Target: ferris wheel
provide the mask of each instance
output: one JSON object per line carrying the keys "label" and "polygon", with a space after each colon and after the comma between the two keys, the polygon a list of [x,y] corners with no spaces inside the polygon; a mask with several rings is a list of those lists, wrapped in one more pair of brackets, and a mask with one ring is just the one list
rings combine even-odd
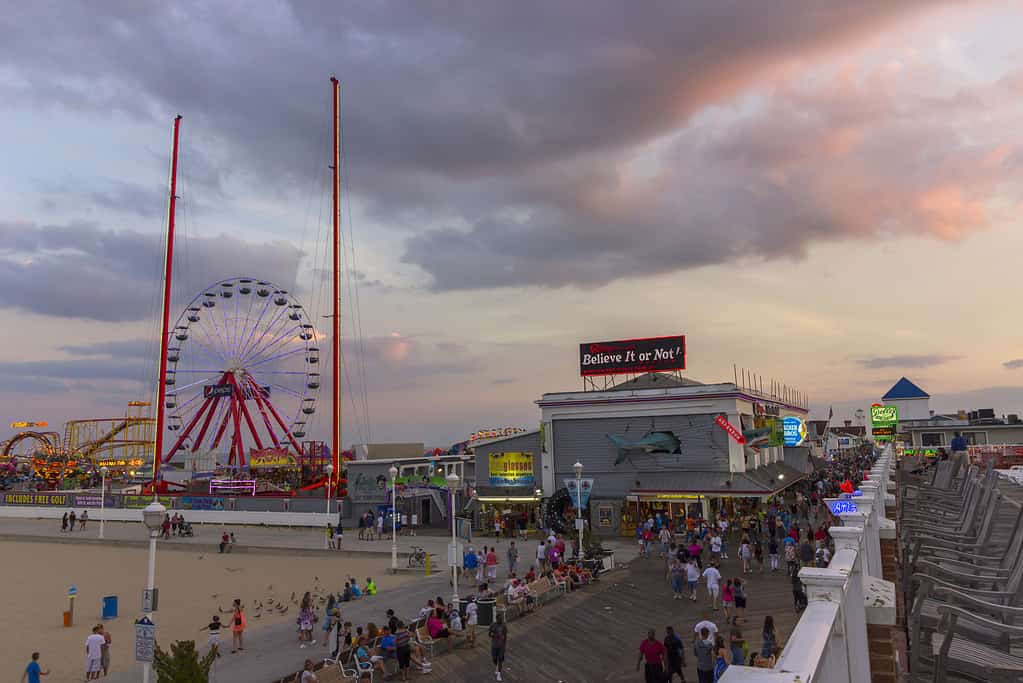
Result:
{"label": "ferris wheel", "polygon": [[244,277],[222,280],[206,288],[187,304],[170,331],[165,378],[167,426],[173,445],[163,460],[168,462],[178,451],[227,452],[229,465],[245,465],[246,447],[290,449],[301,455],[300,441],[306,434],[306,425],[316,411],[316,396],[320,385],[319,356],[314,328],[301,304],[286,290],[270,282]]}

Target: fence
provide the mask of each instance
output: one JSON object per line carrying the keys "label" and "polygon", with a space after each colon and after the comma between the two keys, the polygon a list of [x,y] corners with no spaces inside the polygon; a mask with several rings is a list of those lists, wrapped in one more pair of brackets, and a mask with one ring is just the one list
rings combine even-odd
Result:
{"label": "fence", "polygon": [[889,492],[894,453],[889,445],[872,469],[869,478],[861,484],[862,495],[845,501],[841,515],[843,526],[830,528],[837,549],[828,568],[802,568],[800,577],[806,589],[808,604],[773,668],[757,668],[737,665],[729,666],[720,681],[724,683],[752,682],[795,683],[869,683],[871,676],[866,624],[895,624],[895,586],[881,578],[880,538],[892,535],[894,530],[884,516],[884,505],[894,501]]}

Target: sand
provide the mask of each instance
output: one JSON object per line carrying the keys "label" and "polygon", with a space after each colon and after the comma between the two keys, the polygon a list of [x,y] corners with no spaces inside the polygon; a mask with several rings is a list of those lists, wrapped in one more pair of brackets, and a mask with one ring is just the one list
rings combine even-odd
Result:
{"label": "sand", "polygon": [[[56,543],[4,541],[0,543],[4,567],[0,574],[3,585],[3,620],[0,626],[0,679],[17,681],[34,651],[40,651],[43,668],[52,670],[46,683],[58,683],[84,680],[84,641],[92,626],[100,622],[103,595],[119,596],[119,617],[104,623],[113,638],[111,669],[122,671],[134,664],[134,620],[140,616],[141,593],[145,583],[148,551],[144,548]],[[190,639],[205,647],[207,633],[198,631],[220,610],[227,610],[236,596],[247,606],[249,632],[271,623],[295,619],[298,608],[291,603],[291,594],[315,589],[337,591],[349,575],[357,577],[361,583],[371,575],[383,590],[410,579],[388,575],[389,557],[357,558],[299,555],[284,549],[280,554],[225,554],[157,549],[156,583],[160,590],[158,611],[154,615],[160,643]],[[75,623],[71,629],[62,627],[63,612],[68,608],[67,587],[76,584]],[[265,608],[261,617],[255,617],[254,601],[268,602],[268,597],[291,606],[284,615]],[[221,639],[230,644],[230,633],[225,631]],[[227,624],[230,615],[222,613],[221,620]]]}

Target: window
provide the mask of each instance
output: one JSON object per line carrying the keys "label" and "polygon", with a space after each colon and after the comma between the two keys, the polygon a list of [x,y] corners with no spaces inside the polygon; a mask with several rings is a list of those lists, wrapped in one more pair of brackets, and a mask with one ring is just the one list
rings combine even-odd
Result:
{"label": "window", "polygon": [[962,436],[966,437],[969,445],[986,445],[988,442],[986,432],[962,432]]}
{"label": "window", "polygon": [[940,447],[945,445],[945,435],[941,431],[936,433],[921,433],[921,447]]}

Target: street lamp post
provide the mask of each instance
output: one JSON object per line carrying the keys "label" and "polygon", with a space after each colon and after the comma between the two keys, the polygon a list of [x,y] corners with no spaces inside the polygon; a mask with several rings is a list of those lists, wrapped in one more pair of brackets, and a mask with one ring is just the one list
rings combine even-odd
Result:
{"label": "street lamp post", "polygon": [[[166,512],[165,506],[155,500],[143,510],[143,522],[149,532],[150,538],[148,568],[146,588],[150,597],[154,588],[155,574],[156,541],[161,531]],[[143,683],[149,683],[151,662],[143,662]],[[152,621],[152,598],[146,605],[145,617]]]}
{"label": "street lamp post", "polygon": [[450,494],[450,510],[449,514],[451,519],[451,546],[450,555],[452,560],[451,565],[453,593],[452,596],[452,602],[457,609],[459,605],[458,588],[457,580],[458,578],[458,567],[455,510],[455,493],[460,481],[459,476],[453,471],[447,475],[446,480]]}
{"label": "street lamp post", "polygon": [[100,515],[99,538],[104,540],[105,536],[105,481],[108,473],[108,469],[105,465],[100,468],[101,478],[101,506]]}
{"label": "street lamp post", "polygon": [[391,512],[392,522],[391,566],[392,572],[397,573],[397,552],[396,529],[396,479],[398,475],[398,470],[393,464],[388,471],[391,482],[391,500],[392,508]]}
{"label": "street lamp post", "polygon": [[583,520],[581,482],[583,466],[578,460],[574,465],[574,469],[576,477],[577,515],[577,525],[579,534],[578,561],[581,563],[583,559],[583,529],[584,525]]}
{"label": "street lamp post", "polygon": [[[332,477],[334,469],[332,464],[328,463],[325,468],[327,475],[326,513],[328,521],[330,525],[330,517]],[[325,532],[324,537],[324,548],[329,549],[329,537]]]}

